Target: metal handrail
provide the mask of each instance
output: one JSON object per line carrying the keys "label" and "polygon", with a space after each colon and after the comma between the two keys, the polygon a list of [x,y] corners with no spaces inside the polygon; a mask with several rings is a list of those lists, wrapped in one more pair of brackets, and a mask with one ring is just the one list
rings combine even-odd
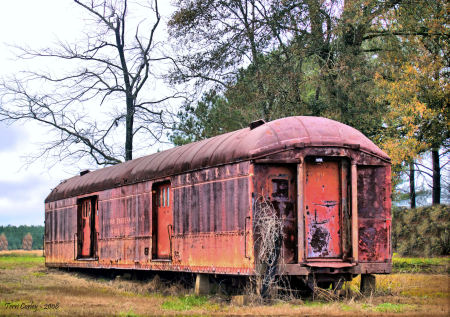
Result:
{"label": "metal handrail", "polygon": [[78,235],[76,231],[74,234],[74,260],[78,259],[77,258],[77,254],[78,252],[77,253],[78,249],[77,251],[78,247],[77,249]]}
{"label": "metal handrail", "polygon": [[244,225],[244,256],[245,258],[249,259],[252,257],[247,256],[247,220],[250,220],[251,218],[252,217],[248,216],[245,218]]}
{"label": "metal handrail", "polygon": [[98,252],[98,248],[99,232],[97,231],[95,231],[96,236],[95,240],[96,238],[95,244],[94,257],[98,259],[99,257]]}
{"label": "metal handrail", "polygon": [[168,224],[167,226],[169,241],[169,246],[170,250],[169,254],[169,258],[172,259],[172,236],[171,232],[173,231],[173,227],[172,224]]}

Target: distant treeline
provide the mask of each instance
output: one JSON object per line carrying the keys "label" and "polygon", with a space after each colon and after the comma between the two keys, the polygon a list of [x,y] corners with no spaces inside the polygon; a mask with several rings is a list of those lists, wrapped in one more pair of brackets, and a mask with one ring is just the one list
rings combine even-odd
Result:
{"label": "distant treeline", "polygon": [[0,226],[0,237],[3,233],[5,235],[8,243],[8,249],[10,250],[19,249],[23,249],[23,245],[22,245],[24,237],[29,233],[31,234],[32,238],[32,250],[43,249],[43,244],[44,226],[26,226],[28,225],[14,226],[9,225],[7,226]]}

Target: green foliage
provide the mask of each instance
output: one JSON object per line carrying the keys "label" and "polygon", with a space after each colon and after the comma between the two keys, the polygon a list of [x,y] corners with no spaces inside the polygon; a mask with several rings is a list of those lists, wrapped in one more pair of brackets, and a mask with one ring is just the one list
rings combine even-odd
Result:
{"label": "green foliage", "polygon": [[28,225],[14,226],[9,225],[7,226],[0,226],[0,234],[4,233],[7,239],[8,243],[8,250],[22,249],[23,238],[29,233],[31,234],[32,238],[32,249],[34,250],[43,249],[43,244],[44,226],[26,226]]}
{"label": "green foliage", "polygon": [[[367,135],[375,136],[381,124],[381,114],[382,108],[368,101],[368,91],[369,75],[362,75],[365,79],[356,81],[358,69],[365,72],[370,69],[369,65],[349,66],[354,71],[345,78],[342,73],[337,71],[340,85],[352,87],[352,91],[338,88],[339,92],[330,92],[330,83],[320,75],[320,63],[316,56],[296,55],[298,43],[294,43],[282,50],[276,50],[259,58],[257,66],[251,63],[247,68],[240,70],[236,77],[235,83],[231,85],[223,92],[212,90],[204,94],[202,98],[196,105],[185,104],[178,114],[179,123],[171,137],[171,141],[176,145],[180,145],[236,130],[247,126],[251,122],[258,119],[272,120],[289,116],[304,115],[321,116],[337,120],[350,125],[360,130]],[[360,108],[359,103],[365,103],[365,108]],[[330,95],[336,94],[338,99]]]}
{"label": "green foliage", "polygon": [[[220,98],[212,101],[212,106],[205,107],[205,101],[210,100],[211,92],[206,93],[198,104],[188,104],[179,113],[179,131],[172,135],[172,140],[176,145],[235,130],[238,125],[246,126],[252,121],[263,118],[267,121],[294,115],[310,115],[326,117],[351,125],[370,137],[380,136],[386,105],[372,98],[373,91],[378,89],[374,84],[375,75],[378,65],[374,53],[382,47],[381,35],[372,35],[379,30],[376,22],[395,5],[383,4],[376,0],[347,2],[342,9],[337,2],[325,5],[322,1],[266,1],[260,2],[236,1],[175,1],[177,9],[169,23],[170,32],[174,37],[187,42],[188,48],[182,47],[184,64],[174,74],[176,80],[183,81],[193,80],[199,85],[209,81],[217,84],[214,94]],[[334,13],[343,10],[341,19],[336,17]],[[203,50],[195,49],[199,43]]]}
{"label": "green foliage", "polygon": [[376,88],[373,92],[374,99],[381,105],[387,106],[384,121],[385,128],[379,136],[381,144],[390,156],[394,165],[398,165],[416,158],[422,152],[448,145],[448,141],[450,137],[449,122],[450,115],[448,105],[449,100],[448,61],[448,14],[448,5],[446,1],[439,0],[435,1],[427,1],[425,5],[418,5],[412,1],[405,1],[394,11],[389,12],[384,19],[380,21],[380,28],[396,34],[383,39],[380,43],[383,48],[380,52],[377,59],[377,73],[375,77]]}
{"label": "green foliage", "polygon": [[415,209],[397,208],[393,208],[392,212],[393,216],[392,227],[392,242],[394,250],[402,256],[406,255],[411,256],[428,257],[433,256],[446,255],[450,255],[450,206],[446,205],[437,205],[429,207],[423,207]]}
{"label": "green foliage", "polygon": [[214,89],[205,94],[195,107],[185,103],[178,114],[179,122],[175,131],[170,137],[171,141],[176,145],[181,145],[197,141],[242,128],[245,123],[241,113],[236,109],[232,109],[227,99],[218,95]]}

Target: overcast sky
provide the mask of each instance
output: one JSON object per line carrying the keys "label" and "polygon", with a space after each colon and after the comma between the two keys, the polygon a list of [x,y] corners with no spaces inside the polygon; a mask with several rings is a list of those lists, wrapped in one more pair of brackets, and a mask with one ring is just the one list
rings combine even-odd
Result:
{"label": "overcast sky", "polygon": [[[53,188],[58,185],[61,180],[68,178],[79,172],[77,167],[66,166],[62,163],[52,166],[54,162],[38,161],[30,165],[26,164],[26,158],[39,151],[39,143],[45,141],[47,134],[46,130],[32,123],[7,125],[0,122],[0,225],[18,225],[22,224],[35,225],[44,225],[44,200]],[[79,37],[82,24],[82,15],[83,11],[70,0],[16,0],[12,1],[2,1],[0,16],[0,77],[8,76],[24,68],[23,61],[18,62],[14,57],[14,51],[9,45],[28,46],[34,48],[42,48],[54,46],[56,39],[62,39],[69,42],[74,38]],[[160,1],[162,14],[167,16],[168,9],[168,1]]]}

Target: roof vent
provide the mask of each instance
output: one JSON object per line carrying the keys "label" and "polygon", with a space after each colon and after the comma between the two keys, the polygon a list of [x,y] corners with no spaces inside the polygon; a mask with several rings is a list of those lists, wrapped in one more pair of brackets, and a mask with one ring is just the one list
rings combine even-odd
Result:
{"label": "roof vent", "polygon": [[80,172],[80,176],[82,176],[90,172],[90,170],[84,170]]}
{"label": "roof vent", "polygon": [[259,119],[259,120],[254,121],[250,123],[249,128],[250,126],[250,130],[252,130],[260,126],[265,124],[266,123],[263,119]]}

